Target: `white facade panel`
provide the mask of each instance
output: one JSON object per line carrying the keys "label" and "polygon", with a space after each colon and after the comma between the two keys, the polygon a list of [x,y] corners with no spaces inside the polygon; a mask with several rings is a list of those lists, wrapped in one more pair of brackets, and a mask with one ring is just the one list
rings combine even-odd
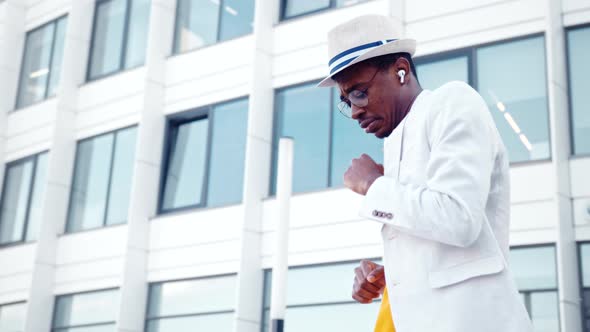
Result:
{"label": "white facade panel", "polygon": [[0,303],[6,303],[18,301],[25,299],[30,285],[35,249],[35,244],[27,244],[23,245],[4,248],[0,251]]}
{"label": "white facade panel", "polygon": [[150,232],[150,252],[155,252],[209,243],[236,240],[239,238],[239,227],[243,213],[243,209],[241,205],[231,206],[232,207],[174,213],[167,215],[162,215],[151,221]]}
{"label": "white facade panel", "polygon": [[572,196],[576,198],[581,197],[590,197],[590,158],[578,158],[570,160],[570,166],[571,186]]}
{"label": "white facade panel", "polygon": [[104,105],[135,96],[143,92],[145,80],[145,67],[134,68],[117,74],[92,81],[86,83],[80,87],[78,100],[77,111],[82,112]]}
{"label": "white facade panel", "polygon": [[70,9],[71,0],[44,1],[40,0],[22,0],[27,2],[28,7],[26,17],[26,31],[33,29],[50,21],[68,13]]}
{"label": "white facade panel", "polygon": [[56,264],[62,266],[95,260],[101,260],[121,257],[125,248],[125,242],[127,229],[125,225],[119,225],[103,228],[62,235],[58,240]]}
{"label": "white facade panel", "polygon": [[511,203],[515,203],[532,202],[536,201],[553,200],[553,195],[554,185],[552,181],[544,181],[544,179],[550,179],[553,175],[553,168],[552,163],[548,162],[544,163],[529,165],[519,165],[511,167],[510,171],[511,187]]}

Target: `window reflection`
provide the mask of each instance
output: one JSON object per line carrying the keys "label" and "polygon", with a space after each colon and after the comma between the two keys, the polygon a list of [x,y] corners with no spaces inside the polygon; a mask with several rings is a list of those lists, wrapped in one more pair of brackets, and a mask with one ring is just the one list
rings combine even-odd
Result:
{"label": "window reflection", "polygon": [[26,38],[18,94],[17,99],[16,108],[22,108],[43,100],[55,94],[59,81],[63,52],[65,33],[67,18],[63,17],[46,24],[28,33]]}
{"label": "window reflection", "polygon": [[190,280],[174,281],[152,284],[150,288],[147,320],[146,324],[148,332],[185,332],[194,331],[196,327],[201,331],[231,331],[233,326],[233,308],[235,299],[236,283],[236,275],[231,275]]}
{"label": "window reflection", "polygon": [[510,251],[510,267],[528,312],[532,320],[535,332],[559,332],[559,312],[557,294],[557,275],[555,251],[554,246],[541,246],[539,247],[532,247],[512,248]]}
{"label": "window reflection", "polygon": [[67,226],[67,232],[73,232],[126,222],[129,204],[134,157],[136,132],[136,127],[131,127],[83,140],[78,143],[76,154],[75,167]]}
{"label": "window reflection", "polygon": [[90,62],[88,73],[88,80],[99,78],[125,69],[143,65],[145,58],[149,20],[150,6],[151,0],[101,0],[96,2],[95,17]]}
{"label": "window reflection", "polygon": [[546,159],[550,157],[550,151],[545,58],[544,37],[536,37],[484,47],[477,49],[477,89],[486,101],[507,149],[511,162]]}
{"label": "window reflection", "polygon": [[590,93],[590,65],[588,61],[588,54],[590,54],[590,27],[572,29],[567,33],[569,64],[569,83],[571,106],[571,126],[573,141],[573,153],[577,155],[586,155],[590,154]]}
{"label": "window reflection", "polygon": [[179,0],[177,6],[177,12],[174,53],[179,53],[209,45],[217,42],[234,38],[252,33],[253,29],[254,0]]}
{"label": "window reflection", "polygon": [[0,332],[20,332],[24,331],[26,308],[26,303],[16,303],[10,304],[0,305]]}
{"label": "window reflection", "polygon": [[[349,332],[364,331],[373,326],[379,310],[380,299],[368,305],[356,303],[350,296],[354,272],[354,268],[358,266],[358,262],[348,262],[346,263],[332,263],[324,265],[297,267],[290,268],[288,272],[287,295],[287,305],[285,330],[293,332],[302,331],[318,332],[323,331],[336,331]],[[268,269],[265,273],[263,308],[263,321],[262,332],[269,332],[269,317],[272,282],[272,271]],[[383,264],[378,259],[376,263]]]}
{"label": "window reflection", "polygon": [[0,245],[17,242],[34,240],[38,237],[39,226],[41,221],[40,210],[41,201],[45,192],[46,181],[45,176],[47,166],[46,162],[47,158],[47,153],[43,153],[9,163],[6,167],[4,178],[2,193],[0,199]]}
{"label": "window reflection", "polygon": [[79,326],[92,325],[96,325],[88,332],[108,332],[115,331],[115,322],[118,308],[119,294],[118,290],[95,291],[86,293],[58,296],[56,303],[52,331],[58,331],[64,328],[75,328]]}
{"label": "window reflection", "polygon": [[451,81],[460,81],[469,84],[469,77],[468,72],[469,64],[467,56],[457,56],[459,57],[423,62],[417,61],[417,69],[419,81],[422,88],[432,90],[439,88],[442,85]]}
{"label": "window reflection", "polygon": [[211,207],[239,203],[242,199],[243,178],[245,158],[247,124],[248,120],[248,99],[243,98],[233,101],[211,106],[177,115],[171,119],[169,133],[167,162],[162,195],[161,211],[168,211],[176,209],[192,207]]}

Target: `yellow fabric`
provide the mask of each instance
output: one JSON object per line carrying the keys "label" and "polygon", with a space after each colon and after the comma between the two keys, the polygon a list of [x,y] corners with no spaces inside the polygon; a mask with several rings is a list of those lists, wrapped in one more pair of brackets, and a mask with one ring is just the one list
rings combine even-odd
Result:
{"label": "yellow fabric", "polygon": [[374,332],[395,332],[395,329],[391,313],[389,300],[387,290],[387,288],[385,288],[382,298],[382,300],[379,312],[375,326]]}

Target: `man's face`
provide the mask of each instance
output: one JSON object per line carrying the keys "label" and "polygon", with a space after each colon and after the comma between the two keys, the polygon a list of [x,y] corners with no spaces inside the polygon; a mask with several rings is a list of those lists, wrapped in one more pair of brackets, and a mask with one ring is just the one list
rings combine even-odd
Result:
{"label": "man's face", "polygon": [[[399,97],[399,84],[396,80],[392,79],[391,70],[380,69],[363,63],[360,63],[345,70],[338,79],[338,85],[340,90],[341,100],[346,101],[352,100],[350,106],[352,110],[352,118],[358,121],[360,127],[364,129],[366,133],[371,133],[380,139],[389,136],[402,119],[397,119],[396,107]],[[356,92],[368,99],[367,105],[361,107],[354,104]]]}

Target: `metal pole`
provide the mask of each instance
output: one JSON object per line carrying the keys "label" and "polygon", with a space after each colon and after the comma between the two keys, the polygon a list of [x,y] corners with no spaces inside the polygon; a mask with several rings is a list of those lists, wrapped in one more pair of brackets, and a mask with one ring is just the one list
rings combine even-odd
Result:
{"label": "metal pole", "polygon": [[278,220],[275,243],[275,250],[272,274],[271,308],[270,313],[271,323],[270,321],[271,332],[283,332],[286,307],[286,292],[288,265],[288,238],[290,207],[290,199],[292,191],[293,148],[294,143],[292,138],[281,138],[279,142],[279,147],[277,181],[277,193],[276,198],[278,206]]}

